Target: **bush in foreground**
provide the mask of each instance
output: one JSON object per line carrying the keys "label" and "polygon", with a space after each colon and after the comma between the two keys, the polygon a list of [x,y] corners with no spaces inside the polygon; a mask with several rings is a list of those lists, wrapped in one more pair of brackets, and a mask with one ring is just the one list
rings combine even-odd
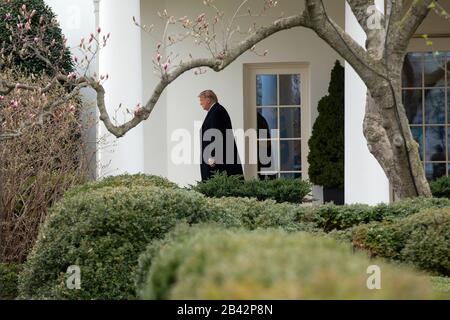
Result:
{"label": "bush in foreground", "polygon": [[297,179],[255,180],[245,181],[242,177],[236,176],[229,176],[225,173],[216,173],[212,178],[204,182],[201,182],[191,188],[209,197],[221,198],[222,197],[242,197],[255,198],[259,200],[274,200],[279,203],[287,202],[294,203],[302,203],[304,198],[311,192],[311,185],[307,182]]}
{"label": "bush in foreground", "polygon": [[15,264],[10,264],[0,263],[0,300],[11,300],[16,298],[18,294],[18,276],[20,269],[19,265]]}
{"label": "bush in foreground", "polygon": [[[186,221],[189,225],[205,222],[214,222],[226,227],[240,227],[250,229],[276,227],[291,231],[301,230],[307,228],[296,222],[298,206],[286,204],[278,204],[273,201],[260,202],[255,199],[210,199],[197,192],[178,189],[137,185],[125,187],[101,187],[95,188],[81,187],[78,193],[73,191],[52,208],[50,216],[40,233],[38,242],[28,259],[24,271],[21,275],[20,290],[21,298],[74,299],[132,299],[136,297],[133,283],[139,255],[151,241],[163,238],[179,221]],[[80,266],[82,275],[82,290],[67,290],[66,285],[66,270],[71,265]]]}
{"label": "bush in foreground", "polygon": [[[183,226],[167,238],[150,246],[140,259],[141,270],[138,285],[142,299],[300,299],[426,299],[437,298],[439,294],[432,291],[430,282],[427,277],[420,276],[408,269],[395,267],[376,260],[371,262],[365,255],[352,253],[350,246],[340,244],[333,240],[312,236],[305,233],[287,233],[282,231],[266,230],[253,231],[225,230],[215,227],[202,228],[198,227],[190,228]],[[366,285],[368,265],[379,265],[382,271],[382,290],[369,290]]]}
{"label": "bush in foreground", "polygon": [[416,198],[401,201],[391,204],[381,204],[376,206],[360,205],[361,204],[340,206],[332,205],[324,205],[305,210],[303,215],[300,215],[301,222],[314,223],[317,227],[322,229],[327,232],[334,230],[344,230],[356,226],[373,222],[380,222],[386,220],[390,221],[395,219],[402,218],[418,213],[423,210],[433,208],[442,208],[450,206],[450,199],[426,198]]}
{"label": "bush in foreground", "polygon": [[[29,257],[20,276],[20,298],[73,299],[135,299],[135,292],[133,284],[139,254],[152,240],[161,238],[179,222],[184,219],[189,223],[196,223],[207,220],[210,213],[206,204],[206,200],[201,194],[180,190],[171,190],[152,187],[131,187],[107,187],[67,197],[52,208],[50,216],[41,230],[37,243]],[[67,268],[75,264],[81,268],[82,290],[67,290],[66,285],[66,276]]]}
{"label": "bush in foreground", "polygon": [[353,232],[353,244],[355,247],[365,249],[373,256],[378,256],[414,264],[416,266],[429,271],[448,276],[450,275],[450,207],[426,210],[408,217],[389,222],[373,223],[357,227]]}

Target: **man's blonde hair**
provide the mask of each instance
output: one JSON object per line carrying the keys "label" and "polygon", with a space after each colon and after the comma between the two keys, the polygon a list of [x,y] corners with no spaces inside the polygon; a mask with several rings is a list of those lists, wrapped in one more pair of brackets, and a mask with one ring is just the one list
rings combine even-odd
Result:
{"label": "man's blonde hair", "polygon": [[217,95],[211,90],[205,90],[199,94],[199,97],[209,98],[213,103],[217,103],[218,101]]}

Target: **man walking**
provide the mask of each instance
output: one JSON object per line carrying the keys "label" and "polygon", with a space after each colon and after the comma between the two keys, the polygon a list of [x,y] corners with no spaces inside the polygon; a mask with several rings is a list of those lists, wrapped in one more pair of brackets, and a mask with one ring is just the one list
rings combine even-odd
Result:
{"label": "man walking", "polygon": [[208,112],[201,129],[201,171],[202,181],[210,179],[215,172],[226,172],[228,176],[235,175],[243,175],[243,169],[239,157],[235,140],[232,129],[232,125],[230,117],[227,111],[223,106],[219,104],[216,94],[210,90],[205,90],[199,96],[200,100],[200,104],[204,110]]}

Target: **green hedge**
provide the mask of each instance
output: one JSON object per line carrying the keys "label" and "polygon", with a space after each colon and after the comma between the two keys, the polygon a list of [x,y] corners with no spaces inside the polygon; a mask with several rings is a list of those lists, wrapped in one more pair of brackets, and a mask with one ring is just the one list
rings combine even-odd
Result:
{"label": "green hedge", "polygon": [[[408,269],[396,267],[377,260],[369,260],[364,254],[353,254],[349,245],[340,244],[333,240],[309,235],[305,233],[289,233],[271,230],[248,231],[226,230],[210,226],[206,228],[195,227],[191,229],[182,226],[164,240],[149,246],[147,250],[140,258],[140,277],[138,281],[141,299],[236,299],[240,300],[257,299],[420,299],[440,298],[441,294],[433,292],[428,277],[422,277]],[[382,271],[382,290],[369,290],[366,285],[368,276],[367,269],[369,265],[378,265]]]}
{"label": "green hedge", "polygon": [[149,187],[157,187],[167,189],[175,189],[179,188],[178,185],[161,176],[138,174],[131,175],[129,174],[123,174],[123,175],[107,177],[99,181],[90,182],[73,188],[66,193],[64,197],[68,197],[73,195],[77,195],[84,192],[88,192],[108,187],[124,187],[131,188],[136,186]]}
{"label": "green hedge", "polygon": [[[20,276],[20,290],[21,298],[72,299],[133,299],[135,295],[133,282],[139,254],[149,242],[162,237],[181,220],[185,219],[189,223],[198,223],[209,219],[210,211],[205,197],[200,194],[183,190],[174,190],[149,187],[136,186],[132,188],[122,187],[107,187],[66,197],[52,208],[49,216],[39,235],[37,243],[29,257]],[[81,268],[82,290],[68,290],[65,285],[67,268],[74,264]]]}
{"label": "green hedge", "polygon": [[[28,35],[35,38],[37,28],[41,15],[48,27],[45,33],[44,42],[48,47],[55,39],[56,45],[52,46],[50,60],[60,68],[68,73],[74,70],[74,68],[69,49],[63,50],[63,35],[61,29],[58,25],[51,25],[51,21],[56,17],[51,8],[46,4],[44,0],[11,0],[7,2],[3,0],[0,9],[0,43],[10,44],[10,33],[5,25],[8,23],[17,25],[22,5],[26,4],[28,13],[36,9],[36,14],[32,19],[32,28]],[[53,71],[40,59],[34,57],[22,59],[17,51],[6,50],[5,55],[12,54],[14,65],[20,68],[24,72],[28,74],[39,74],[42,72],[52,75]],[[6,15],[11,13],[12,20],[7,22]]]}
{"label": "green hedge", "polygon": [[10,264],[0,263],[0,300],[12,300],[16,298],[18,294],[18,275],[20,271],[20,266],[16,264]]}
{"label": "green hedge", "polygon": [[426,198],[416,198],[398,202],[391,204],[381,204],[376,206],[360,205],[347,205],[343,206],[329,205],[318,206],[304,211],[304,214],[300,216],[301,222],[314,223],[319,228],[323,229],[327,232],[334,230],[344,230],[362,224],[379,221],[396,219],[409,216],[425,209],[434,208],[441,208],[450,206],[450,199]]}
{"label": "green hedge", "polygon": [[431,190],[434,197],[441,198],[446,198],[450,199],[450,177],[441,177],[441,178],[434,181],[430,183]]}
{"label": "green hedge", "polygon": [[413,264],[419,268],[447,276],[450,275],[450,207],[438,209],[429,209],[402,219],[368,224],[357,227],[353,232],[353,245],[357,248],[361,248],[366,250],[373,256],[378,256]]}
{"label": "green hedge", "polygon": [[304,198],[311,192],[311,185],[307,182],[297,179],[288,179],[260,180],[254,179],[246,182],[243,177],[237,176],[229,176],[225,173],[216,173],[212,178],[204,182],[200,182],[196,186],[192,186],[192,189],[209,197],[214,197],[218,198],[225,197],[242,197],[255,198],[259,200],[265,200],[269,199],[274,200],[280,203],[286,202],[295,203],[302,203]]}
{"label": "green hedge", "polygon": [[[164,188],[144,185],[154,180],[143,177],[140,184],[127,177],[125,180],[136,182],[128,186],[116,186],[116,180],[112,183],[115,187],[105,186],[99,183],[73,189],[65,198],[52,208],[48,219],[41,230],[37,243],[29,257],[21,276],[20,287],[21,298],[73,299],[131,299],[135,297],[133,282],[139,253],[153,240],[162,238],[179,222],[183,220],[190,224],[205,222],[215,222],[227,227],[241,227],[249,229],[276,227],[290,231],[313,230],[309,225],[304,225],[297,222],[301,209],[296,205],[278,204],[274,201],[259,202],[255,199],[234,198],[214,199],[208,198],[197,192],[173,188]],[[65,286],[67,268],[72,265],[80,266],[82,274],[82,290],[69,291]]]}

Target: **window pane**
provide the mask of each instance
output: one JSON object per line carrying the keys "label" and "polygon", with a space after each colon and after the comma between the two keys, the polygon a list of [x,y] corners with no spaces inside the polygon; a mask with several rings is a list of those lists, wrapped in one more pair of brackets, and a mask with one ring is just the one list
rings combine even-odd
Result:
{"label": "window pane", "polygon": [[302,174],[300,173],[282,173],[281,176],[281,178],[286,179],[300,179],[302,178]]}
{"label": "window pane", "polygon": [[280,75],[280,105],[301,105],[300,92],[300,75]]}
{"label": "window pane", "polygon": [[257,97],[257,106],[276,106],[277,104],[278,85],[277,82],[277,75],[257,75],[256,83],[257,89],[256,87]]}
{"label": "window pane", "polygon": [[301,108],[280,108],[280,138],[301,138]]}
{"label": "window pane", "polygon": [[[258,134],[258,138],[264,139],[277,138],[278,136],[278,108],[258,108],[257,118]],[[259,131],[263,129],[265,131]]]}
{"label": "window pane", "polygon": [[429,181],[433,181],[441,177],[446,175],[446,167],[447,167],[446,163],[427,163],[425,166],[426,176]]}
{"label": "window pane", "polygon": [[445,124],[445,93],[444,89],[432,89],[430,90],[425,90],[425,110],[426,114],[425,123],[430,124]]}
{"label": "window pane", "polygon": [[423,124],[422,97],[422,90],[403,90],[403,101],[410,124]]}
{"label": "window pane", "polygon": [[426,151],[426,161],[446,161],[445,144],[446,144],[445,131],[445,127],[427,127],[425,135]]}
{"label": "window pane", "polygon": [[442,53],[436,52],[431,53],[426,53],[424,59],[425,57],[425,73],[424,75],[425,87],[441,87],[445,86],[445,73],[446,55]]}
{"label": "window pane", "polygon": [[423,160],[423,127],[412,127],[411,130],[413,136],[416,141],[418,142],[419,146],[419,150],[422,162]]}
{"label": "window pane", "polygon": [[281,141],[280,143],[281,171],[302,171],[301,160],[301,141]]}
{"label": "window pane", "polygon": [[422,87],[423,65],[423,53],[410,53],[406,55],[403,69],[403,73],[402,77],[403,87],[411,88],[414,87]]}
{"label": "window pane", "polygon": [[279,171],[278,162],[278,141],[269,140],[267,141],[258,141],[258,171],[262,172],[273,171]]}

